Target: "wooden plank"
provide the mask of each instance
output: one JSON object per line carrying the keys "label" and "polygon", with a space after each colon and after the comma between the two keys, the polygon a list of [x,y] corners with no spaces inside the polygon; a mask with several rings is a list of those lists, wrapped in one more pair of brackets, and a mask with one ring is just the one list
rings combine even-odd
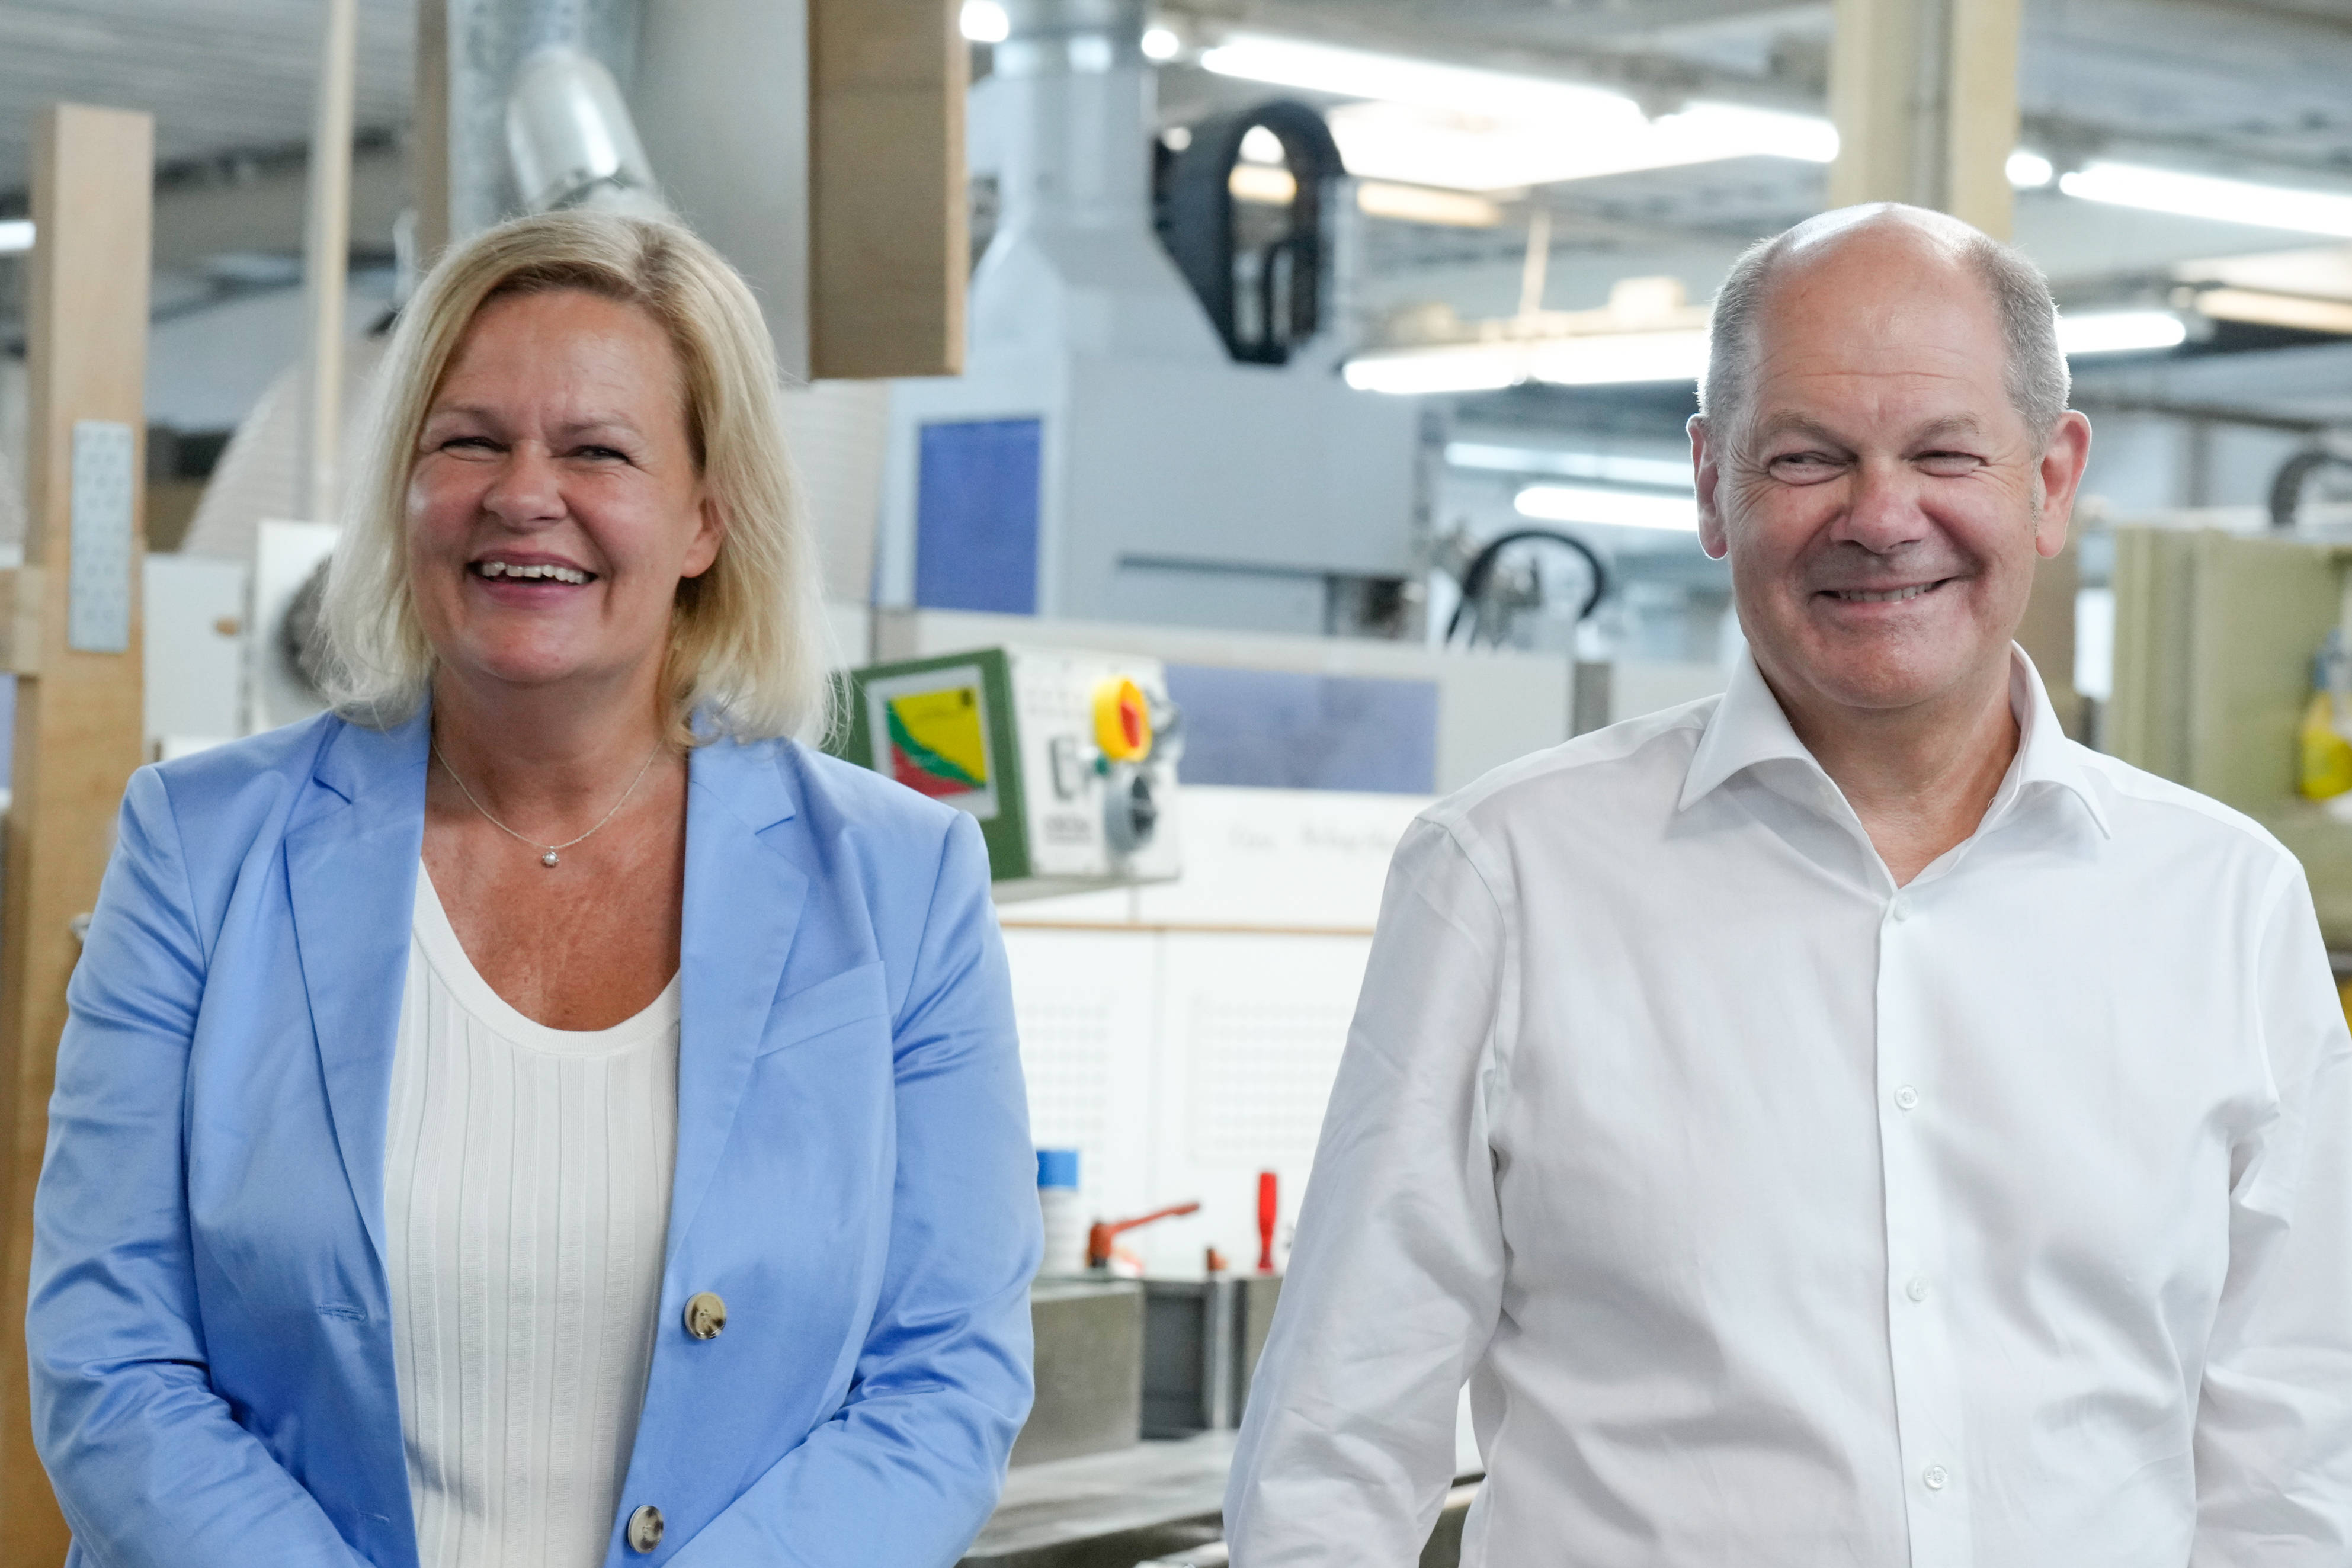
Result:
{"label": "wooden plank", "polygon": [[451,233],[448,25],[447,0],[418,0],[414,106],[407,151],[411,199],[416,214],[415,238],[418,270],[426,271],[446,246]]}
{"label": "wooden plank", "polygon": [[[153,173],[152,121],[147,114],[57,105],[40,116],[31,177],[37,242],[32,255],[28,313],[27,525],[24,586],[38,591],[37,629],[20,624],[12,663],[38,672],[18,678],[11,802],[0,894],[0,1214],[5,1224],[5,1272],[0,1272],[0,1323],[22,1323],[31,1252],[30,1202],[43,1152],[56,1046],[66,1018],[65,986],[79,950],[70,922],[91,907],[108,855],[124,782],[140,762],[142,741],[139,533],[131,538],[131,632],[127,652],[91,653],[68,646],[73,432],[78,420],[117,421],[142,433]],[[8,1563],[27,1567],[62,1563],[68,1536],[32,1445],[23,1335],[10,1331],[0,1343],[0,1516],[9,1520]],[[138,516],[143,464],[133,457],[131,510]]]}
{"label": "wooden plank", "polygon": [[1953,214],[1998,239],[2011,237],[2012,202],[2005,168],[2017,131],[2021,0],[1835,0],[1829,99],[1841,145],[1828,182],[1831,206],[1897,200]]}
{"label": "wooden plank", "polygon": [[2021,0],[1951,0],[1951,26],[1947,87],[1944,97],[1945,135],[1941,208],[2000,241],[2012,237],[2014,193],[2007,176],[2007,160],[2015,148],[2019,124],[2019,62],[2021,20]]}
{"label": "wooden plank", "polygon": [[955,0],[810,0],[811,373],[819,379],[957,374],[962,368],[969,246],[963,125],[968,58]]}

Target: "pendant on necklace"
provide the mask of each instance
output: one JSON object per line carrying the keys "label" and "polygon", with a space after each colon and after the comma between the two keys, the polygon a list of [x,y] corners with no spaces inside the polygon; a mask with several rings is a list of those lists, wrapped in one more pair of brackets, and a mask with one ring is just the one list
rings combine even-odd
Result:
{"label": "pendant on necklace", "polygon": [[544,867],[554,868],[559,864],[560,858],[556,851],[549,848],[541,857],[541,862]]}

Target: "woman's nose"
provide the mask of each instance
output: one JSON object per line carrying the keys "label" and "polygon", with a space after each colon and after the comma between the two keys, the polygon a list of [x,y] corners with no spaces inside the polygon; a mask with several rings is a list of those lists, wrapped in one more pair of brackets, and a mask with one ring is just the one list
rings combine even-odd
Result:
{"label": "woman's nose", "polygon": [[562,517],[564,511],[560,472],[545,448],[530,442],[519,442],[510,446],[499,474],[482,498],[485,510],[509,523],[522,524]]}

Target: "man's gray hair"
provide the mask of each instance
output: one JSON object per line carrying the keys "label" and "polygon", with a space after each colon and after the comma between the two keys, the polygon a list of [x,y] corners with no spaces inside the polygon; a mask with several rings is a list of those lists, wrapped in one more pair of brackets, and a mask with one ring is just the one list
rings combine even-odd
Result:
{"label": "man's gray hair", "polygon": [[[2037,443],[2045,441],[2066,408],[2071,385],[2069,368],[2057,342],[2055,305],[2045,277],[2025,255],[1948,215],[1889,204],[1872,214],[1906,219],[1951,246],[1987,287],[1996,305],[2006,347],[2006,384],[2011,400]],[[1755,382],[1758,319],[1781,259],[1800,243],[1823,231],[1871,220],[1850,209],[1812,219],[1753,245],[1736,260],[1716,297],[1710,318],[1710,358],[1699,389],[1700,413],[1717,430],[1727,432],[1743,415]]]}

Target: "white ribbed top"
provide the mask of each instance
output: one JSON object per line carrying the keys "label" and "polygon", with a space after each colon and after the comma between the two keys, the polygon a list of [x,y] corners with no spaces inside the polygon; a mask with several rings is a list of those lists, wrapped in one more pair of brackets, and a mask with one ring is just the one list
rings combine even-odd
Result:
{"label": "white ribbed top", "polygon": [[422,866],[393,1076],[385,1173],[386,1243],[400,1404],[422,1568],[592,1568],[604,1561],[644,1396],[655,1336],[676,1143],[678,998],[677,979],[640,1014],[606,1030],[562,1031],[530,1020],[497,995],[467,959]]}

